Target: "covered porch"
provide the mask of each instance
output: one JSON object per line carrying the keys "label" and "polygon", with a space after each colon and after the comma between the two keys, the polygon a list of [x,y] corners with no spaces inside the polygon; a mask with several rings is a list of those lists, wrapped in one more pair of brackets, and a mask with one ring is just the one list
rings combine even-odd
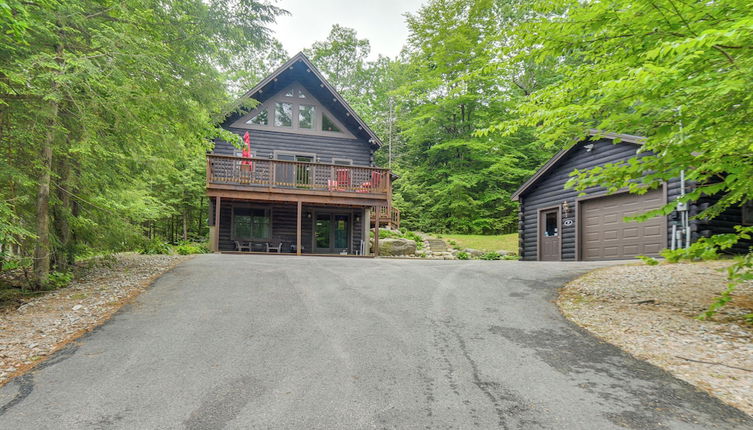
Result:
{"label": "covered porch", "polygon": [[323,204],[299,201],[295,202],[249,200],[217,196],[210,199],[212,248],[214,252],[255,253],[360,256],[378,255],[378,244],[369,249],[369,230],[372,224],[370,218],[373,208],[369,206]]}

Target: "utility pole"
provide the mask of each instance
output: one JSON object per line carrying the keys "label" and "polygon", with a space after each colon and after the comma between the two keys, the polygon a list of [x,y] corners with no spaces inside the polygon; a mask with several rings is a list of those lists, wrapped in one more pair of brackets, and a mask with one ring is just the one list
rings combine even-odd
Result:
{"label": "utility pole", "polygon": [[392,151],[393,117],[393,100],[394,99],[390,98],[389,103],[389,125],[388,148],[388,168],[391,169],[392,157]]}

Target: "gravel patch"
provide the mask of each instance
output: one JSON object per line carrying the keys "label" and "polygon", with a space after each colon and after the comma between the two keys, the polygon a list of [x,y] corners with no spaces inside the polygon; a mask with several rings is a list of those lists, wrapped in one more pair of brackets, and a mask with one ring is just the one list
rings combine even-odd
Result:
{"label": "gravel patch", "polygon": [[753,416],[753,326],[745,322],[741,316],[753,312],[753,283],[749,282],[738,287],[731,302],[711,320],[701,321],[695,318],[726,288],[726,268],[731,262],[717,261],[700,263],[616,266],[594,271],[568,284],[561,290],[558,303],[565,316],[602,339],[616,345],[636,357],[647,361],[661,368]]}
{"label": "gravel patch", "polygon": [[37,364],[72,340],[100,325],[122,306],[148,287],[156,278],[191,256],[147,255],[124,253],[116,255],[113,261],[105,265],[99,264],[89,269],[69,286],[33,299],[15,309],[6,309],[0,312],[0,386]]}

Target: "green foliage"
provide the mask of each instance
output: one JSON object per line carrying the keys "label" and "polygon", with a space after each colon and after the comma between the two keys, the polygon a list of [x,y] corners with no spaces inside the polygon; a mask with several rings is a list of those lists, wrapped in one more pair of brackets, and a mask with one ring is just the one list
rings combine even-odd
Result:
{"label": "green foliage", "polygon": [[[92,253],[136,249],[144,236],[162,235],[175,243],[185,230],[188,237],[205,238],[204,155],[214,137],[227,134],[215,126],[227,111],[235,108],[227,87],[243,85],[279,63],[282,50],[266,28],[282,11],[265,1],[187,0],[159,2],[148,0],[98,1],[93,0],[25,2],[12,0],[0,2],[0,249],[13,248],[13,255],[30,256],[35,248],[50,251],[50,258],[34,259],[41,271],[44,259],[63,272],[77,259]],[[36,198],[49,188],[50,202]],[[38,231],[50,229],[49,239]]]}
{"label": "green foliage", "polygon": [[514,116],[514,107],[520,97],[538,86],[530,67],[522,66],[515,70],[499,66],[499,47],[510,43],[500,39],[512,22],[520,18],[524,11],[510,5],[486,0],[449,0],[428,2],[416,13],[407,16],[410,34],[403,58],[405,64],[402,84],[393,92],[396,100],[397,128],[400,134],[400,146],[395,169],[401,177],[395,184],[395,203],[401,210],[402,222],[411,228],[423,231],[469,233],[499,233],[517,225],[517,204],[508,197],[553,151],[540,145],[527,129],[507,135],[478,135],[478,131],[487,127],[493,121]]}
{"label": "green foliage", "polygon": [[[624,163],[575,172],[568,185],[580,191],[600,185],[612,191],[625,188],[637,193],[656,188],[685,172],[687,180],[693,185],[682,201],[689,202],[707,194],[720,198],[698,218],[714,218],[727,208],[753,199],[753,91],[753,11],[748,0],[725,0],[710,2],[680,2],[669,0],[610,0],[598,2],[584,2],[576,0],[536,0],[529,3],[527,17],[513,26],[513,34],[500,34],[500,39],[512,41],[505,63],[554,64],[556,79],[535,90],[517,106],[518,117],[504,117],[482,131],[480,135],[512,136],[522,128],[535,126],[538,138],[549,146],[561,148],[584,138],[585,130],[592,129],[647,136],[640,150],[643,156]],[[736,239],[724,234],[722,239],[702,240],[698,247],[663,254],[669,260],[714,258],[722,242]],[[637,217],[641,219],[670,212],[676,202],[669,202],[665,207]]]}
{"label": "green foliage", "polygon": [[73,274],[70,272],[62,272],[54,271],[49,274],[46,286],[49,289],[58,289],[66,287],[70,284],[73,279]]}
{"label": "green foliage", "polygon": [[164,254],[172,254],[172,249],[170,245],[162,240],[158,238],[154,238],[145,242],[142,246],[138,251],[141,254],[147,255]]}
{"label": "green foliage", "polygon": [[496,252],[487,252],[479,257],[479,259],[484,260],[500,260],[503,258]]}
{"label": "green foliage", "polygon": [[659,264],[659,261],[654,258],[647,256],[640,255],[642,256],[637,256],[637,258],[641,260],[644,263],[649,266],[655,266]]}
{"label": "green foliage", "polygon": [[470,255],[467,252],[461,251],[456,254],[456,258],[460,260],[468,260],[470,259]]}
{"label": "green foliage", "polygon": [[204,254],[209,252],[209,249],[207,245],[203,243],[197,243],[183,242],[175,247],[175,252],[180,255]]}

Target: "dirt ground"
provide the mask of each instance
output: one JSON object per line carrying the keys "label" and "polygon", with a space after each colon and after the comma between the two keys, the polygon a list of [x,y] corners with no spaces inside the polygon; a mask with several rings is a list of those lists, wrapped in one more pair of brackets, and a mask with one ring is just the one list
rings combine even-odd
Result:
{"label": "dirt ground", "polygon": [[726,287],[726,267],[732,263],[728,261],[697,263],[649,265],[640,264],[610,267],[592,272],[566,285],[561,291],[558,303],[565,316],[602,339],[616,345],[636,357],[645,360],[702,389],[753,416],[753,325],[745,322],[743,316],[753,312],[753,283],[740,285],[733,296],[733,300],[710,320],[702,321],[697,318]]}
{"label": "dirt ground", "polygon": [[68,343],[101,324],[121,307],[145,289],[158,277],[191,256],[151,255],[142,255],[131,253],[116,254],[114,259],[106,264],[98,264],[90,268],[69,286],[30,300],[21,306],[5,308],[0,313],[0,386],[37,364]]}

